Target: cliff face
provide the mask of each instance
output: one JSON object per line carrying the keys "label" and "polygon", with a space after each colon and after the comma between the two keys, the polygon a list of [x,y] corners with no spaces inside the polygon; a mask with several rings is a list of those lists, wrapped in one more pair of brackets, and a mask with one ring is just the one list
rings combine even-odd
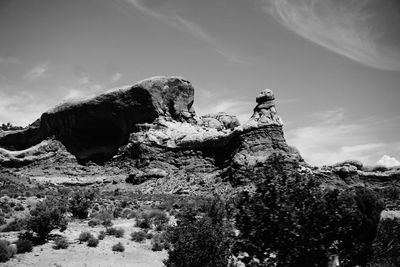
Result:
{"label": "cliff face", "polygon": [[[4,166],[17,166],[26,164],[25,173],[29,174],[30,167],[45,164],[56,164],[54,147],[59,149],[58,158],[66,153],[65,149],[75,157],[78,163],[83,164],[90,161],[103,164],[98,169],[99,173],[112,166],[118,166],[118,173],[129,174],[128,182],[137,183],[154,178],[174,179],[176,178],[189,180],[196,177],[208,177],[212,180],[229,180],[240,184],[250,179],[248,174],[263,165],[272,154],[281,154],[290,161],[302,162],[301,155],[287,145],[283,135],[282,122],[275,109],[274,96],[271,90],[263,90],[257,98],[253,116],[244,125],[240,125],[236,117],[224,113],[210,114],[198,117],[193,110],[194,90],[190,82],[178,77],[157,77],[142,81],[130,87],[103,94],[93,98],[76,102],[65,103],[43,114],[39,120],[23,130],[11,132],[5,132],[0,135],[0,163]],[[43,142],[53,143],[58,140],[61,144],[53,147],[52,153],[43,149]],[[55,140],[49,140],[53,135]]]}

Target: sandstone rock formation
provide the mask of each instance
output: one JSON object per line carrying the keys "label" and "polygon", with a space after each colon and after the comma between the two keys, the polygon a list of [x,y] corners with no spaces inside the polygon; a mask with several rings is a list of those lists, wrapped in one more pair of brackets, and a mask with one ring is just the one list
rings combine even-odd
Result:
{"label": "sandstone rock formation", "polygon": [[[155,187],[164,192],[189,192],[182,180],[193,186],[206,191],[207,185],[212,186],[219,180],[241,185],[251,179],[251,174],[264,166],[271,155],[281,154],[289,162],[304,162],[298,152],[287,145],[283,135],[282,122],[275,109],[274,96],[271,90],[263,90],[257,98],[253,117],[242,127],[236,117],[225,113],[210,114],[198,117],[192,107],[194,99],[194,89],[188,81],[177,77],[154,77],[140,82],[130,87],[106,93],[90,99],[66,103],[44,113],[39,120],[23,130],[3,133],[0,137],[0,164],[10,166],[29,164],[21,169],[24,174],[35,174],[43,178],[49,173],[40,170],[40,166],[46,165],[55,166],[52,174],[57,173],[57,179],[61,176],[75,172],[81,176],[90,175],[125,175],[133,183],[142,183],[148,181],[164,181]],[[78,163],[84,164],[90,161],[105,164],[95,168],[76,165],[72,159],[65,156],[68,152],[75,156]],[[58,141],[62,143],[47,150],[42,149]],[[55,139],[49,139],[53,135]]]}
{"label": "sandstone rock formation", "polygon": [[23,130],[4,133],[0,137],[0,146],[7,149],[14,150],[26,149],[39,143],[45,139],[53,135],[64,144],[68,151],[75,155],[78,160],[83,163],[90,160],[101,163],[115,155],[119,147],[127,143],[134,126],[139,123],[152,122],[160,116],[177,121],[188,121],[193,117],[194,113],[192,106],[194,98],[194,89],[189,82],[177,77],[154,77],[140,82],[130,87],[103,94],[87,100],[65,103],[44,113],[39,120]]}

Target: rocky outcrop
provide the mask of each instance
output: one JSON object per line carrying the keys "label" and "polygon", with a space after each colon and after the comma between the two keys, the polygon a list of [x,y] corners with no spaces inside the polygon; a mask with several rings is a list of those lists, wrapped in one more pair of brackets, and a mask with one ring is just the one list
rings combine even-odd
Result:
{"label": "rocky outcrop", "polygon": [[83,163],[90,160],[100,163],[109,159],[117,153],[119,147],[127,143],[134,126],[139,123],[152,122],[160,116],[177,121],[190,121],[195,113],[192,107],[194,99],[194,90],[190,82],[178,77],[154,77],[140,82],[130,87],[109,92],[90,99],[74,102],[65,103],[44,113],[38,121],[23,130],[4,133],[0,138],[0,146],[10,150],[19,150],[26,149],[53,135],[64,144],[67,150]]}
{"label": "rocky outcrop", "polygon": [[[270,89],[263,90],[257,98],[254,113],[247,123],[241,125],[236,117],[225,113],[210,114],[198,117],[192,107],[194,99],[194,89],[188,81],[177,77],[157,77],[142,81],[130,87],[106,93],[90,99],[65,103],[43,114],[40,119],[26,129],[16,132],[9,132],[0,137],[0,162],[5,159],[18,165],[23,155],[39,155],[36,162],[20,169],[25,174],[45,179],[49,174],[45,166],[53,166],[53,174],[57,182],[65,176],[71,177],[100,176],[109,175],[114,177],[126,174],[127,182],[138,185],[156,183],[145,190],[182,194],[215,188],[217,184],[226,184],[222,188],[229,190],[230,186],[241,185],[251,182],[253,174],[265,169],[271,156],[280,155],[285,161],[293,163],[303,163],[300,154],[286,144],[282,127],[283,123],[276,111],[274,94]],[[48,151],[42,154],[34,152],[54,142],[59,142],[58,151]],[[96,167],[87,164],[90,161],[104,164]],[[75,156],[76,160],[64,156],[68,152]],[[54,141],[48,138],[54,135]]]}

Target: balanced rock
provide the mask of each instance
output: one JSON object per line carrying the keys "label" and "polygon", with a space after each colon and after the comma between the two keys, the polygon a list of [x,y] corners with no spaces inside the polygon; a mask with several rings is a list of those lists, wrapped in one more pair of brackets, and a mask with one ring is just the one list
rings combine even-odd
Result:
{"label": "balanced rock", "polygon": [[275,106],[275,99],[274,94],[271,89],[266,89],[261,91],[259,95],[256,98],[257,105],[254,109],[253,114],[249,121],[245,125],[245,127],[252,127],[256,128],[268,125],[278,125],[282,126],[283,124],[282,120],[278,115]]}

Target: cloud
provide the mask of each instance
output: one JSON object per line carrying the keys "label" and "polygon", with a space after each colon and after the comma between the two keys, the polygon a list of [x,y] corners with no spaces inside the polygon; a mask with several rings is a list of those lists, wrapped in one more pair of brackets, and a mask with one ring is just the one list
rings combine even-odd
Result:
{"label": "cloud", "polygon": [[302,155],[308,163],[319,166],[332,164],[349,159],[357,159],[369,164],[375,161],[379,154],[381,149],[385,148],[386,144],[372,140],[368,134],[368,127],[361,124],[351,123],[346,123],[344,120],[346,113],[345,109],[335,109],[313,115],[314,123],[311,125],[303,126],[287,131],[286,137],[289,144],[297,147],[300,151]]}
{"label": "cloud", "polygon": [[114,73],[111,78],[111,82],[115,82],[119,81],[122,77],[123,76],[122,73],[116,72],[118,73]]}
{"label": "cloud", "polygon": [[178,29],[183,31],[208,44],[219,54],[229,61],[235,63],[246,63],[246,60],[238,55],[233,51],[221,46],[214,37],[209,34],[205,29],[198,24],[178,14],[177,9],[167,5],[165,1],[133,0],[122,0],[134,6],[138,10],[145,14],[171,26]]}
{"label": "cloud", "polygon": [[43,77],[46,76],[49,69],[49,65],[48,63],[44,63],[36,66],[26,73],[25,77],[29,78],[30,79],[38,79]]}
{"label": "cloud", "polygon": [[[0,90],[0,123],[5,123],[9,122],[15,125],[21,126],[25,126],[35,121],[40,115],[43,111],[48,109],[52,104],[44,98],[36,97],[29,92],[25,91],[15,90],[18,88],[8,88],[8,93]],[[16,89],[12,91],[10,89]]]}
{"label": "cloud", "polygon": [[[360,0],[348,1],[326,0],[263,0],[265,11],[272,15],[283,25],[306,39],[348,58],[368,66],[380,69],[389,70],[400,71],[400,51],[386,51],[387,53],[383,52],[379,43],[382,33],[375,29],[379,27],[381,17],[386,15],[383,12],[377,13],[387,6],[388,2],[379,0]],[[396,56],[389,55],[395,52]]]}
{"label": "cloud", "polygon": [[0,64],[13,65],[21,63],[21,62],[18,58],[12,57],[0,57]]}
{"label": "cloud", "polygon": [[400,160],[399,162],[396,158],[388,156],[389,155],[383,155],[382,158],[377,161],[378,166],[379,165],[382,165],[388,167],[400,166]]}

